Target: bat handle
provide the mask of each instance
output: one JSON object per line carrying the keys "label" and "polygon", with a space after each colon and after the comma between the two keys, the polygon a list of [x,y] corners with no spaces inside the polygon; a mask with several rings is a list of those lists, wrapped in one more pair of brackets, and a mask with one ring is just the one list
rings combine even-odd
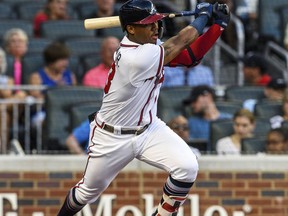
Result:
{"label": "bat handle", "polygon": [[195,15],[195,11],[183,11],[179,12],[167,14],[169,15],[166,17],[172,18],[176,17],[189,16]]}

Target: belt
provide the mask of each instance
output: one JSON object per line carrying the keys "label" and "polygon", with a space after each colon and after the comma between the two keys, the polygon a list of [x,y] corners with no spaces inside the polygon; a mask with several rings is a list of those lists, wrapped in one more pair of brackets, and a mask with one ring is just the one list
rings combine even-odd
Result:
{"label": "belt", "polygon": [[[110,125],[103,122],[102,124],[98,124],[96,119],[96,124],[102,129],[114,134],[132,134],[139,135],[143,133],[149,126],[151,124],[148,124],[139,129],[124,128],[120,128],[122,127],[116,129],[116,127]],[[95,120],[95,119],[97,112],[91,113],[88,117],[90,123]]]}

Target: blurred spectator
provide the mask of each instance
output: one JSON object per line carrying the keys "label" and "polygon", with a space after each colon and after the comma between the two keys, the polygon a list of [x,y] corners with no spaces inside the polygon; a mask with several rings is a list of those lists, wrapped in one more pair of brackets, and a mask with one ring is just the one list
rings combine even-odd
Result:
{"label": "blurred spectator", "polygon": [[[5,135],[5,139],[8,144],[9,138],[9,133],[12,120],[12,108],[13,110],[12,104],[7,104],[6,110],[0,114],[0,120],[1,124],[0,125],[0,137],[1,137],[0,144],[4,142],[2,142],[3,137],[1,136]],[[3,87],[7,88],[8,86],[12,87],[14,84],[14,79],[10,77],[5,74],[6,72],[7,66],[6,55],[4,51],[0,47],[0,85]],[[18,91],[14,91],[11,89],[7,89],[1,88],[0,91],[0,99],[23,99],[27,96],[25,92],[20,90]],[[5,128],[2,128],[3,124],[2,124],[5,120],[6,130],[3,135],[2,130]]]}
{"label": "blurred spectator", "polygon": [[[77,85],[76,77],[72,71],[68,68],[69,62],[70,52],[67,46],[62,43],[54,42],[46,47],[43,53],[43,57],[45,62],[44,66],[36,72],[32,73],[30,77],[30,85],[45,85],[49,87],[61,86],[66,85]],[[44,98],[43,92],[36,90],[31,90],[30,95],[36,98]]]}
{"label": "blurred spectator", "polygon": [[269,154],[287,154],[288,152],[288,130],[285,128],[275,128],[277,129],[272,129],[268,132],[267,136],[266,153]]}
{"label": "blurred spectator", "polygon": [[216,97],[214,89],[206,85],[200,85],[193,88],[191,92],[189,97],[183,101],[184,105],[189,105],[191,108],[193,113],[188,119],[190,131],[190,139],[200,139],[207,140],[208,145],[208,149],[210,149],[209,141],[210,129],[210,122],[215,120],[222,119],[231,119],[232,115],[228,113],[220,112],[217,108],[215,103]]}
{"label": "blurred spectator", "polygon": [[284,79],[280,78],[276,78],[274,79],[272,78],[265,88],[264,91],[265,96],[267,100],[274,101],[282,101],[285,95],[286,87],[287,89],[287,84]]}
{"label": "blurred spectator", "polygon": [[69,19],[69,17],[67,7],[67,0],[47,0],[47,1],[44,8],[36,14],[33,21],[34,35],[36,37],[40,37],[41,35],[41,24],[49,20],[64,20]]}
{"label": "blurred spectator", "polygon": [[84,18],[98,18],[102,17],[115,16],[119,15],[118,11],[115,7],[115,0],[94,0],[95,2],[95,11],[94,11],[86,17]]}
{"label": "blurred spectator", "polygon": [[233,126],[234,132],[232,135],[219,139],[216,144],[216,148],[217,154],[235,154],[240,155],[241,153],[241,140],[244,138],[249,138],[253,136],[253,132],[255,128],[255,117],[252,112],[246,109],[241,109],[234,114],[233,119]]}
{"label": "blurred spectator", "polygon": [[[94,0],[95,2],[95,11],[94,11],[86,17],[84,17],[85,19],[90,18],[98,18],[112,16],[118,16],[119,14],[119,13],[115,6],[115,0]],[[99,29],[95,30],[95,36],[103,37],[103,31],[102,29]]]}
{"label": "blurred spectator", "polygon": [[69,150],[71,154],[86,154],[87,146],[88,148],[89,134],[90,128],[88,119],[84,121],[69,134],[66,140],[66,145]]}
{"label": "blurred spectator", "polygon": [[83,79],[83,85],[88,86],[99,88],[103,88],[105,87],[106,79],[107,79],[110,68],[113,61],[113,55],[119,45],[119,40],[115,37],[110,36],[104,39],[101,45],[100,53],[101,57],[101,63],[95,67],[86,72]]}
{"label": "blurred spectator", "polygon": [[[178,135],[179,135],[188,145],[190,141],[189,134],[189,128],[188,121],[184,116],[180,115],[179,115],[177,116],[176,116],[169,121],[167,125]],[[201,154],[199,150],[189,145],[189,146],[193,152],[198,158]]]}
{"label": "blurred spectator", "polygon": [[165,77],[163,85],[163,87],[164,87],[187,86],[185,85],[192,86],[203,85],[214,86],[214,80],[213,73],[210,67],[200,64],[198,65],[190,68],[184,67],[165,67]]}
{"label": "blurred spectator", "polygon": [[269,82],[265,87],[264,89],[264,93],[265,97],[264,96],[263,101],[259,101],[255,99],[248,99],[243,102],[243,107],[250,110],[252,112],[254,112],[254,110],[256,103],[261,103],[266,101],[275,102],[280,102],[283,100],[287,86],[287,85],[284,79],[280,78],[272,78]]}
{"label": "blurred spectator", "polygon": [[270,118],[271,128],[277,128],[281,127],[283,122],[286,121],[288,121],[288,93],[286,90],[286,93],[282,101],[282,113],[279,115],[274,116]]}
{"label": "blurred spectator", "polygon": [[13,57],[14,61],[13,69],[13,73],[14,85],[18,85],[22,84],[23,77],[22,70],[22,66],[21,61],[25,54],[27,53],[28,49],[28,37],[26,33],[26,32],[19,28],[13,28],[9,30],[4,34],[4,43],[5,49],[7,53],[8,54]]}
{"label": "blurred spectator", "polygon": [[288,24],[287,22],[286,27],[284,39],[284,45],[287,50],[288,50]]}
{"label": "blurred spectator", "polygon": [[271,78],[267,73],[267,68],[266,61],[263,55],[259,53],[258,53],[251,52],[247,53],[243,60],[244,66],[243,71],[244,75],[244,79],[245,85],[265,86],[270,82]]}
{"label": "blurred spectator", "polygon": [[[68,67],[69,62],[70,52],[67,46],[62,43],[54,42],[46,47],[43,53],[44,60],[46,64],[36,72],[32,73],[30,77],[30,85],[46,85],[47,87],[51,87],[71,85],[75,85],[77,84],[75,75]],[[33,123],[37,124],[42,122],[45,116],[45,112],[41,112],[36,114],[33,119]],[[30,95],[36,98],[44,98],[44,92],[39,90],[31,90]]]}

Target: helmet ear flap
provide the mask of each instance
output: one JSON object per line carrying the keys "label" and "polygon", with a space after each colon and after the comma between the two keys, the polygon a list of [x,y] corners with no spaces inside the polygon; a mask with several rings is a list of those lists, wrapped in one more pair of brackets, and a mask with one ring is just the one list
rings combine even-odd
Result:
{"label": "helmet ear flap", "polygon": [[163,22],[162,20],[158,20],[157,23],[158,21],[158,37],[160,40],[163,36],[164,31]]}

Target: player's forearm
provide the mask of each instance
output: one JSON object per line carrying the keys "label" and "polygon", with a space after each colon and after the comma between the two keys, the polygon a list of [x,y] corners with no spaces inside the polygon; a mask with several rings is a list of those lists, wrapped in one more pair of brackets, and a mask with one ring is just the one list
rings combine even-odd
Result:
{"label": "player's forearm", "polygon": [[216,41],[221,35],[223,31],[223,28],[216,24],[214,24],[208,29],[209,30],[199,37],[192,43],[190,45],[187,49],[183,50],[179,55],[170,62],[169,61],[169,66],[173,66],[172,67],[180,65],[185,66],[192,66],[198,64],[200,61],[204,56],[211,48],[215,43]]}
{"label": "player's forearm", "polygon": [[188,26],[183,29],[175,36],[167,40],[163,45],[165,51],[164,64],[168,63],[178,55],[188,46],[195,41],[202,32],[208,21],[208,17],[204,16],[200,16],[195,20]]}

